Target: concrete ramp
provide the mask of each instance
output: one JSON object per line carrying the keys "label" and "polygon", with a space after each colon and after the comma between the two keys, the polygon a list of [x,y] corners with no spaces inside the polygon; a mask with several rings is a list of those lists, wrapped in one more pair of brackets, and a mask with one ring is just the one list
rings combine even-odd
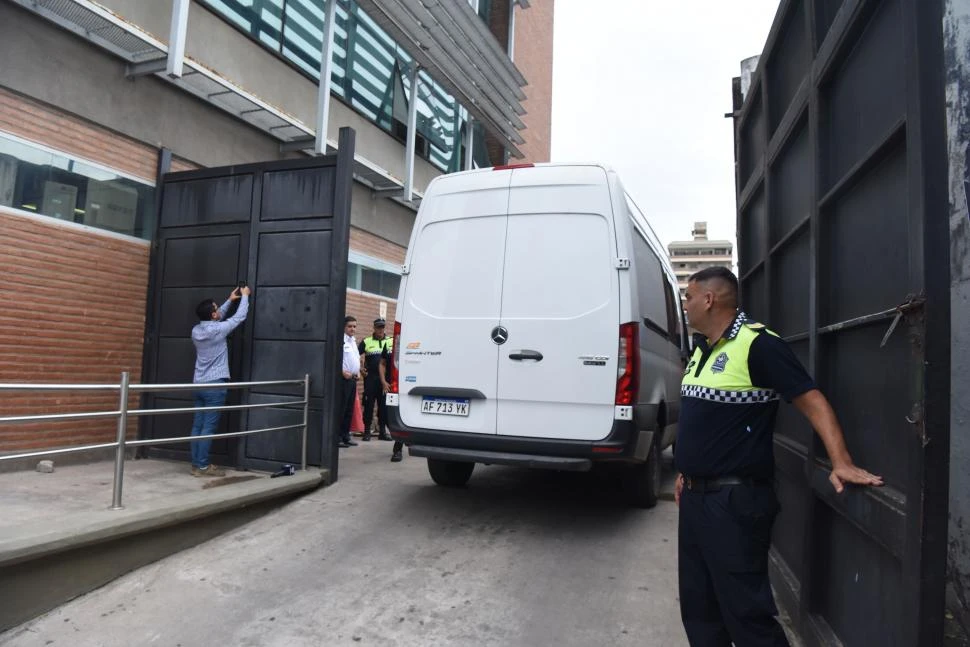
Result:
{"label": "concrete ramp", "polygon": [[26,472],[0,474],[0,518],[4,519],[0,534],[0,632],[16,626],[71,599],[99,587],[132,570],[202,542],[245,523],[328,481],[328,472],[314,469],[271,480],[266,473],[230,472],[223,478],[192,478],[185,464],[165,461],[127,461],[125,510],[110,510],[112,463],[68,466],[49,474]]}

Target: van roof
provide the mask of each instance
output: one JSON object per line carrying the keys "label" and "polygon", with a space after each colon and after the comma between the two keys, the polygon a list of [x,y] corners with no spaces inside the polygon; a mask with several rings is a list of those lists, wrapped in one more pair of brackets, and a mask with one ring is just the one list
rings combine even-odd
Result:
{"label": "van roof", "polygon": [[[451,177],[498,171],[532,167],[541,167],[545,168],[556,167],[597,167],[602,169],[608,173],[613,173],[614,169],[608,165],[602,163],[590,162],[581,162],[555,163],[551,162],[537,163],[528,163],[518,164],[514,162],[510,162],[509,164],[495,167],[487,167],[464,171],[449,173],[437,177]],[[513,167],[511,169],[501,168],[503,166]]]}

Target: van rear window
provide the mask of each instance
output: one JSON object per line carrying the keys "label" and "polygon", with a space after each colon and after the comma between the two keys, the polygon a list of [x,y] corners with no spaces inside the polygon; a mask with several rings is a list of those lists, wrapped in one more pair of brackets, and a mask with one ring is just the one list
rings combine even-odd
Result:
{"label": "van rear window", "polygon": [[406,298],[412,305],[433,317],[450,318],[474,318],[495,317],[500,309],[502,269],[506,231],[506,215],[497,215],[435,222],[425,226],[418,238],[412,254],[411,273],[408,282]]}
{"label": "van rear window", "polygon": [[591,312],[611,303],[616,295],[610,293],[616,244],[612,244],[607,220],[599,214],[523,214],[510,216],[502,309],[502,318],[570,318]]}

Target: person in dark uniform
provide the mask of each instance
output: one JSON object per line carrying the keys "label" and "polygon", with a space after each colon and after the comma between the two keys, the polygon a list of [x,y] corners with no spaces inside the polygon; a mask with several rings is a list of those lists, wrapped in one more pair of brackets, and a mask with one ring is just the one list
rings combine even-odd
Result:
{"label": "person in dark uniform", "polygon": [[772,435],[780,397],[792,403],[807,418],[822,440],[833,466],[829,479],[836,492],[842,492],[846,483],[881,487],[883,479],[855,466],[847,449],[842,431],[832,408],[786,343],[762,324],[751,321],[738,307],[738,280],[727,267],[711,267],[690,276],[684,306],[690,326],[699,332],[681,386],[681,411],[675,457],[678,474],[674,497],[680,508],[678,554],[681,617],[692,647],[788,646],[786,636],[775,618],[777,613],[768,576],[768,556],[772,525],[779,508],[773,485],[774,467]]}
{"label": "person in dark uniform", "polygon": [[387,391],[387,383],[380,371],[380,366],[384,352],[389,348],[393,348],[393,340],[386,337],[386,322],[382,317],[373,321],[373,334],[359,343],[359,350],[364,368],[363,409],[364,432],[362,440],[370,441],[373,416],[376,403],[379,438],[388,441],[392,440],[386,429],[387,415],[386,410],[385,395]]}

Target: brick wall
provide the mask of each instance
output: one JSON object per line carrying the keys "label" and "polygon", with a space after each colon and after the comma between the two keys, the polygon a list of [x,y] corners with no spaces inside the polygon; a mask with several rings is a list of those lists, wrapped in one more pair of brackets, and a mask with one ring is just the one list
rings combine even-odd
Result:
{"label": "brick wall", "polygon": [[157,149],[36,101],[0,87],[0,130],[97,162],[153,183],[156,177],[158,153]]}
{"label": "brick wall", "polygon": [[[0,382],[89,383],[117,383],[122,370],[130,371],[133,381],[140,381],[150,245],[40,216],[29,216],[0,206],[0,352]],[[0,130],[153,182],[156,176],[158,149],[0,87]],[[0,425],[0,453],[112,441],[116,435],[115,420],[98,420]],[[118,408],[116,392],[45,393],[0,393],[0,416],[111,410]],[[173,168],[195,168],[191,162],[173,158]],[[130,421],[129,436],[136,434],[137,420]],[[137,397],[129,405],[137,407]]]}
{"label": "brick wall", "polygon": [[[347,297],[346,313],[358,318],[358,338],[362,339],[372,333],[372,322],[380,315],[380,302],[385,301],[387,306],[388,335],[392,334],[396,310],[396,298],[380,297],[348,288]],[[351,227],[350,236],[350,250],[397,265],[403,265],[406,252],[405,248],[356,227]]]}
{"label": "brick wall", "polygon": [[[130,371],[133,381],[140,381],[145,307],[149,261],[149,243],[116,237],[40,216],[27,216],[0,206],[0,360],[0,382],[87,383],[118,383],[121,371]],[[0,452],[107,442],[116,438],[115,419],[98,420],[0,425]],[[112,392],[40,393],[0,393],[1,415],[20,415],[112,410],[117,408],[117,394]],[[129,437],[136,434],[137,419],[129,424]],[[137,398],[132,398],[130,406],[137,407]]]}
{"label": "brick wall", "polygon": [[521,162],[549,162],[551,150],[551,125],[553,46],[554,0],[531,0],[529,9],[515,8],[514,62],[528,81],[528,85],[524,88],[527,98],[522,104],[527,113],[522,118],[527,127],[521,132],[526,142],[519,146],[525,157]]}

